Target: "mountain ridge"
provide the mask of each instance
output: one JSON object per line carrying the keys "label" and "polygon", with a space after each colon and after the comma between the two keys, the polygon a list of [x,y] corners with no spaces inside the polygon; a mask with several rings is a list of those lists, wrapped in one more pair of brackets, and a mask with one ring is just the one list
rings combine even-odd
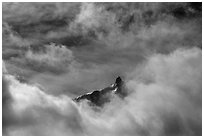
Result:
{"label": "mountain ridge", "polygon": [[103,106],[106,102],[107,103],[111,101],[111,95],[116,95],[121,98],[123,99],[123,98],[127,96],[127,93],[125,89],[125,85],[123,80],[122,80],[120,76],[118,76],[115,81],[116,82],[110,85],[110,86],[100,90],[96,90],[89,93],[84,94],[73,99],[76,102],[80,102],[84,100],[88,100],[91,105],[99,106]]}

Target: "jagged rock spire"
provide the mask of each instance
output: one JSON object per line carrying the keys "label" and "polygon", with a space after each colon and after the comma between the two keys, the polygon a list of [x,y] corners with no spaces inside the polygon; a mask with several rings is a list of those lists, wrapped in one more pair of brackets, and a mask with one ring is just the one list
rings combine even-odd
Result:
{"label": "jagged rock spire", "polygon": [[116,79],[115,84],[117,85],[121,85],[122,84],[122,80],[120,76],[119,75]]}
{"label": "jagged rock spire", "polygon": [[120,98],[124,98],[127,94],[125,89],[124,87],[124,83],[120,76],[119,75],[116,79],[114,84],[101,90],[96,90],[91,93],[88,93],[80,96],[74,99],[73,100],[77,102],[79,102],[84,99],[85,100],[87,100],[91,102],[91,104],[98,105],[96,106],[101,106],[105,103],[109,102],[110,100],[110,94],[115,94],[119,96]]}
{"label": "jagged rock spire", "polygon": [[118,94],[121,98],[125,98],[123,97],[127,96],[127,94],[125,88],[124,83],[120,76],[119,75],[116,79],[115,83],[115,87],[117,87],[117,91],[114,93]]}

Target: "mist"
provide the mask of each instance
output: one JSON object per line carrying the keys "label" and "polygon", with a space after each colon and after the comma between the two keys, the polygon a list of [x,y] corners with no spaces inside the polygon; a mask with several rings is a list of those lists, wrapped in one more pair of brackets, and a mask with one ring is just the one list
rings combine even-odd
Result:
{"label": "mist", "polygon": [[[72,101],[70,97],[64,95],[54,96],[48,94],[42,89],[35,85],[28,84],[19,82],[15,77],[8,74],[4,74],[3,82],[3,90],[5,97],[7,97],[3,105],[4,110],[6,105],[8,110],[3,112],[3,120],[10,120],[3,124],[3,126],[8,126],[4,133],[11,135],[201,135],[202,124],[201,107],[202,103],[201,82],[201,50],[196,48],[194,49],[176,51],[170,55],[156,55],[152,57],[143,65],[140,65],[146,70],[138,71],[137,69],[131,73],[131,78],[126,83],[130,93],[128,97],[126,97],[124,101],[114,96],[112,102],[105,105],[106,106],[98,111],[94,111],[86,102],[86,101],[78,105]],[[168,71],[168,74],[164,73]]]}
{"label": "mist", "polygon": [[[202,135],[202,30],[202,3],[9,3],[3,2],[2,7],[2,75],[2,129],[3,135],[88,135],[115,135],[155,136]],[[111,101],[102,107],[96,107],[90,106],[87,100],[77,103],[72,100],[74,98],[85,93],[104,88],[112,84],[117,76],[122,76],[129,95],[123,99],[116,96],[111,97]]]}

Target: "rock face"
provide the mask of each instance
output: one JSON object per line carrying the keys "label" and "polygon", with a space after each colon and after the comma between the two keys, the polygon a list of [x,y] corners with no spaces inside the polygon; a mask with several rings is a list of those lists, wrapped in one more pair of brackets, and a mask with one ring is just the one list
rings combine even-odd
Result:
{"label": "rock face", "polygon": [[79,102],[83,100],[87,100],[91,103],[90,104],[98,106],[102,106],[104,104],[108,102],[110,102],[111,98],[111,95],[116,95],[120,97],[120,98],[124,98],[127,94],[125,88],[124,83],[121,78],[122,77],[117,77],[114,84],[112,84],[112,85],[101,90],[97,90],[90,93],[85,94],[73,99],[74,101]]}

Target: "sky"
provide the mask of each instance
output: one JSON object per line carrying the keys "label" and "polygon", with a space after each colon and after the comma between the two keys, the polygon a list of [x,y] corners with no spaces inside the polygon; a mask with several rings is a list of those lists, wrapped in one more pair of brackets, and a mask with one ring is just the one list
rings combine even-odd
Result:
{"label": "sky", "polygon": [[[3,62],[2,91],[2,127],[3,135],[141,135],[202,135],[202,30],[202,3],[79,3],[4,3],[2,5],[2,58]],[[116,96],[102,108],[94,110],[85,101],[79,104],[72,101],[73,98],[91,91],[104,88],[115,82],[116,76],[121,76],[128,90],[128,96],[122,100]]]}

